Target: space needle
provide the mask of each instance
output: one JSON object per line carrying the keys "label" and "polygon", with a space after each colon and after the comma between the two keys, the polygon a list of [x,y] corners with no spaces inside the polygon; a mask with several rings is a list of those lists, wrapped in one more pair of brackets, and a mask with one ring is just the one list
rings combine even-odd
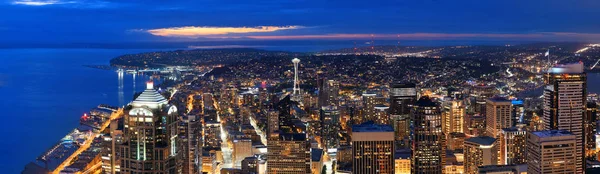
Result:
{"label": "space needle", "polygon": [[292,97],[297,101],[301,100],[300,99],[300,88],[298,78],[298,65],[300,61],[300,59],[296,58],[295,57],[292,61],[294,65],[294,80],[293,93]]}

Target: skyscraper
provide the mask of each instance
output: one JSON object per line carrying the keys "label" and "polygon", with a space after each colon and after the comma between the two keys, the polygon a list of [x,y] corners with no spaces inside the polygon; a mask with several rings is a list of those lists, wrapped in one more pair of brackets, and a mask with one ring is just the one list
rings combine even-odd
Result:
{"label": "skyscraper", "polygon": [[482,136],[480,137],[475,137],[465,140],[464,153],[464,169],[466,174],[478,174],[478,166],[491,165],[497,165],[497,154],[498,150],[496,144],[496,139],[492,137],[486,136]]}
{"label": "skyscraper", "polygon": [[274,132],[268,139],[267,144],[267,173],[270,174],[281,173],[290,174],[311,173],[311,162],[310,143],[306,132],[306,128],[299,119],[295,119],[291,113],[291,109],[295,103],[290,98],[290,94],[279,101],[275,106],[279,114],[278,121],[278,130]]}
{"label": "skyscraper", "polygon": [[497,138],[501,129],[511,127],[511,109],[512,111],[511,105],[511,101],[507,100],[503,98],[491,98],[486,100],[486,135]]}
{"label": "skyscraper", "polygon": [[243,160],[247,157],[251,157],[253,155],[252,150],[252,140],[247,138],[237,138],[232,141],[233,146],[232,151],[232,161],[234,166],[241,166],[242,160]]}
{"label": "skyscraper", "polygon": [[531,132],[527,134],[527,152],[528,174],[543,174],[547,173],[558,174],[568,174],[579,173],[577,164],[576,153],[577,146],[576,145],[576,135],[564,130],[547,130],[541,131]]}
{"label": "skyscraper", "polygon": [[382,174],[394,174],[394,152],[394,132],[392,127],[388,125],[378,125],[370,121],[362,124],[353,126],[352,131],[352,151],[354,158],[353,157],[352,173],[371,174],[381,173]]}
{"label": "skyscraper", "polygon": [[597,147],[596,148],[596,144],[597,126],[598,108],[597,104],[594,102],[587,102],[586,111],[584,122],[584,126],[585,148],[585,157],[589,159],[596,159],[593,157],[597,156],[596,151]]}
{"label": "skyscraper", "polygon": [[483,136],[485,135],[486,127],[485,122],[486,118],[485,116],[477,115],[467,115],[465,119],[465,127],[464,131],[467,136],[470,137]]}
{"label": "skyscraper", "polygon": [[579,63],[574,64],[558,65],[549,69],[547,76],[546,74],[547,85],[544,90],[544,102],[543,121],[547,130],[565,130],[570,132],[576,136],[576,155],[577,173],[584,173],[585,168],[584,151],[584,123],[586,104],[586,75],[583,64]]}
{"label": "skyscraper", "polygon": [[363,121],[374,121],[376,120],[375,113],[376,98],[376,94],[372,93],[364,93],[362,94],[363,104]]}
{"label": "skyscraper", "polygon": [[275,132],[279,130],[279,111],[271,109],[266,111],[267,118],[268,122],[267,123],[267,137],[270,137],[275,135]]}
{"label": "skyscraper", "polygon": [[267,157],[268,161],[267,166],[267,173],[270,174],[303,174],[311,172],[311,163],[310,144],[307,139],[305,133],[282,133],[268,140],[267,151]]}
{"label": "skyscraper", "polygon": [[198,173],[201,169],[201,158],[202,136],[201,138],[202,128],[201,121],[198,116],[192,115],[188,115],[184,116],[180,116],[179,125],[178,143],[177,141],[178,149],[178,160],[177,164],[181,170],[181,173],[190,174],[194,173]]}
{"label": "skyscraper", "polygon": [[443,149],[443,144],[442,142],[443,138],[441,122],[441,114],[438,105],[425,95],[419,99],[415,104],[412,110],[411,117],[414,123],[413,130],[411,130],[412,148],[411,169],[411,173],[416,174],[427,174],[442,173],[442,157],[445,153]]}
{"label": "skyscraper", "polygon": [[443,106],[442,119],[442,130],[447,136],[451,133],[463,133],[464,127],[464,118],[466,114],[466,111],[465,106],[462,100],[451,100],[449,101],[445,101]]}
{"label": "skyscraper", "polygon": [[320,107],[325,106],[330,106],[328,105],[335,106],[339,106],[338,95],[339,95],[340,85],[339,81],[331,80],[327,80],[326,82],[323,78],[318,80],[323,80],[323,82],[321,82],[322,87],[319,87],[319,105]]}
{"label": "skyscraper", "polygon": [[410,144],[409,140],[410,132],[410,123],[411,125],[410,114],[412,105],[416,102],[417,96],[416,85],[412,83],[395,83],[391,84],[390,91],[390,112],[391,121],[394,126],[396,139],[398,145],[402,148],[409,148]]}
{"label": "skyscraper", "polygon": [[501,165],[505,165],[526,164],[526,125],[521,124],[516,126],[518,127],[505,128],[501,130],[498,140],[499,142],[499,163],[497,163]]}
{"label": "skyscraper", "polygon": [[124,143],[121,145],[125,152],[122,157],[121,172],[126,173],[175,173],[175,165],[177,132],[177,107],[169,105],[167,100],[163,96],[153,89],[153,84],[151,81],[147,83],[147,88],[125,109],[124,124]]}
{"label": "skyscraper", "polygon": [[322,139],[324,147],[328,151],[330,151],[338,148],[340,143],[339,142],[340,121],[340,113],[336,106],[322,106],[320,113],[322,129],[321,130]]}

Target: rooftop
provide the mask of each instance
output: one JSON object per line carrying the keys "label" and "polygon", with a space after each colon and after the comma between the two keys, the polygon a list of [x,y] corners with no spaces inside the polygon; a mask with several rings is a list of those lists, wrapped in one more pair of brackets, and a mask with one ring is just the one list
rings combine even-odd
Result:
{"label": "rooftop", "polygon": [[321,159],[323,155],[323,149],[316,148],[312,148],[311,151],[311,157],[312,161],[321,161]]}
{"label": "rooftop", "polygon": [[427,96],[424,96],[420,98],[419,99],[415,104],[415,105],[423,107],[435,107],[438,105]]}
{"label": "rooftop", "polygon": [[495,97],[487,99],[492,102],[502,102],[511,103],[512,105],[512,101],[502,97]]}
{"label": "rooftop", "polygon": [[374,122],[370,121],[357,125],[355,125],[352,127],[352,131],[355,132],[392,132],[394,131],[392,126],[388,125],[383,125],[375,124]]}
{"label": "rooftop", "polygon": [[584,71],[584,67],[583,63],[573,63],[571,64],[562,64],[556,65],[548,70],[548,73],[556,74],[571,73],[583,73]]}
{"label": "rooftop", "polygon": [[394,88],[415,88],[416,86],[416,84],[412,83],[395,83],[391,85],[393,89]]}
{"label": "rooftop", "polygon": [[539,137],[546,137],[561,136],[574,135],[570,132],[565,130],[542,130],[544,131],[540,131],[530,132],[533,134]]}
{"label": "rooftop", "polygon": [[475,143],[481,145],[493,145],[496,140],[497,139],[487,136],[482,136],[478,137],[474,137],[464,140],[466,141]]}
{"label": "rooftop", "polygon": [[155,90],[153,88],[153,83],[154,82],[151,81],[147,82],[147,87],[132,103],[133,106],[136,107],[148,106],[149,108],[156,109],[165,104],[168,104],[168,101],[159,93]]}

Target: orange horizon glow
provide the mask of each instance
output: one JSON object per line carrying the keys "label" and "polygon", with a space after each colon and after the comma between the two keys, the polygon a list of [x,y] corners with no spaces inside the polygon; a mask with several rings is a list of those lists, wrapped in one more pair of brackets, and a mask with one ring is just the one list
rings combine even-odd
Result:
{"label": "orange horizon glow", "polygon": [[283,30],[287,30],[303,28],[302,26],[268,26],[246,27],[219,27],[197,26],[187,26],[183,27],[175,27],[169,28],[151,29],[146,31],[151,34],[156,36],[173,37],[192,37],[209,36],[222,35],[233,34],[254,33],[258,33],[273,32]]}

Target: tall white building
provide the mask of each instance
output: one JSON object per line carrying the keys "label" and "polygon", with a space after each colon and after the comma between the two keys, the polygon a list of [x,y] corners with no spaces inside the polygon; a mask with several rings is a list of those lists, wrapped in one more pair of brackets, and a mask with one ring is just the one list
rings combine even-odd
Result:
{"label": "tall white building", "polygon": [[565,130],[570,132],[576,136],[576,157],[577,173],[584,173],[585,167],[584,153],[583,119],[586,112],[586,74],[582,63],[575,63],[577,64],[558,65],[549,69],[547,76],[546,74],[547,85],[544,90],[544,102],[543,121],[547,130]]}

